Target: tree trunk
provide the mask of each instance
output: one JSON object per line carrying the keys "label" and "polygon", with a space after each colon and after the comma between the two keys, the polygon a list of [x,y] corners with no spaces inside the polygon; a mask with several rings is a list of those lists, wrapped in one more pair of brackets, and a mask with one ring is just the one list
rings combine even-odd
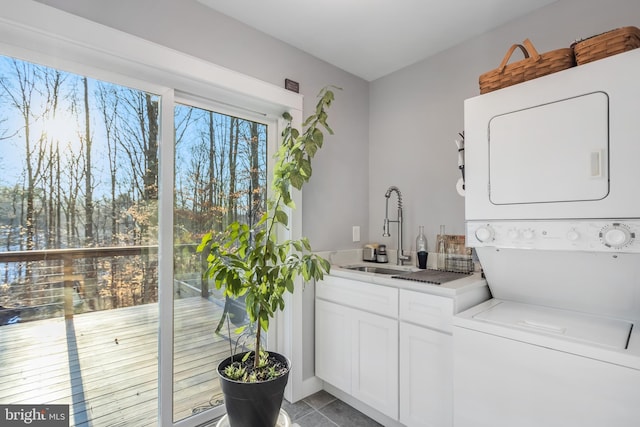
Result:
{"label": "tree trunk", "polygon": [[[207,205],[205,211],[205,215],[211,212],[213,219],[213,224],[204,224],[205,226],[209,225],[213,228],[218,224],[218,228],[221,224],[219,211],[215,209],[216,203],[217,182],[215,172],[216,155],[215,138],[214,113],[210,110],[208,113],[208,140],[209,144],[208,151],[208,165],[207,200]],[[221,232],[221,228],[217,229]]]}
{"label": "tree trunk", "polygon": [[89,95],[88,90],[88,82],[86,77],[82,78],[84,94],[84,112],[85,126],[84,130],[85,152],[85,247],[90,247],[94,245],[93,215],[94,211],[93,200],[92,175],[92,141],[90,125]]}
{"label": "tree trunk", "polygon": [[237,220],[236,185],[236,181],[237,177],[236,173],[237,167],[238,137],[238,119],[230,116],[229,135],[229,185],[228,200],[227,204],[228,208],[228,223],[232,223]]}
{"label": "tree trunk", "polygon": [[158,147],[158,102],[151,99],[151,94],[145,94],[148,131],[148,144],[145,154],[147,165],[144,176],[145,201],[156,200],[158,196],[157,178],[158,176],[158,159],[157,155]]}
{"label": "tree trunk", "polygon": [[250,131],[250,162],[251,166],[249,171],[250,175],[250,189],[248,197],[249,199],[249,211],[248,216],[249,224],[251,225],[255,224],[259,220],[262,197],[262,192],[260,188],[259,151],[259,146],[258,123],[254,122],[251,122]]}
{"label": "tree trunk", "polygon": [[[145,94],[148,128],[148,145],[146,155],[147,167],[145,173],[145,203],[150,209],[149,203],[154,200],[157,200],[158,194],[158,159],[157,155],[158,147],[158,102],[152,100],[150,94]],[[154,300],[153,295],[151,295],[153,284],[152,279],[148,273],[150,264],[149,256],[145,253],[142,257],[146,272],[143,276],[143,303],[148,303]]]}

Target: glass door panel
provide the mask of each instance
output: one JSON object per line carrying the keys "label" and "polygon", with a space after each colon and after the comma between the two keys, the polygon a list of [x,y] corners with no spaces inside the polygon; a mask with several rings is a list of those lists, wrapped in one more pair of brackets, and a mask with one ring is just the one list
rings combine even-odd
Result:
{"label": "glass door panel", "polygon": [[70,426],[156,425],[157,421],[158,377],[157,357],[158,341],[157,206],[158,108],[160,97],[154,94],[7,57],[0,57],[0,378],[0,405],[69,405]]}
{"label": "glass door panel", "polygon": [[228,224],[237,220],[252,225],[257,223],[265,208],[266,185],[267,125],[190,105],[177,104],[174,111],[175,127],[174,263],[173,322],[173,415],[175,422],[213,408],[212,417],[224,412],[223,400],[216,371],[218,363],[235,351],[251,344],[251,328],[237,330],[248,324],[243,301],[225,297],[222,289],[217,289],[212,281],[203,276],[207,266],[206,254],[196,253],[196,248],[205,232],[222,233]]}

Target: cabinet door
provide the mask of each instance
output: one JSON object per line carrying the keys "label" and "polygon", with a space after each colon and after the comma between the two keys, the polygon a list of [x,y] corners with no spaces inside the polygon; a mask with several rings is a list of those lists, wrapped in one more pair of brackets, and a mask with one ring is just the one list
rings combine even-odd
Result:
{"label": "cabinet door", "polygon": [[394,419],[398,419],[398,321],[369,313],[354,310],[352,341],[353,374],[352,381],[352,393],[354,397]]}
{"label": "cabinet door", "polygon": [[402,322],[400,326],[400,421],[409,427],[419,426],[430,427],[452,427],[452,384],[453,380],[452,367],[452,337],[444,333]]}
{"label": "cabinet door", "polygon": [[316,310],[315,329],[316,333],[315,344],[315,364],[316,376],[338,388],[351,394],[351,313],[349,308],[321,300],[316,300]]}

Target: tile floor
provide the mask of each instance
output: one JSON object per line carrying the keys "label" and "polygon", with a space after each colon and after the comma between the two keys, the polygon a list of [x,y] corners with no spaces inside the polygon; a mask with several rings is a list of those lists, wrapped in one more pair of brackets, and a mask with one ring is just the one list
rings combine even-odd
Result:
{"label": "tile floor", "polygon": [[[325,391],[320,391],[294,404],[284,401],[282,407],[288,414],[291,419],[293,427],[381,427],[383,426]],[[206,426],[208,427],[216,427],[216,421]]]}
{"label": "tile floor", "polygon": [[372,427],[383,426],[325,391],[320,391],[294,404],[291,404],[285,401],[282,407],[287,412],[295,426],[304,427]]}

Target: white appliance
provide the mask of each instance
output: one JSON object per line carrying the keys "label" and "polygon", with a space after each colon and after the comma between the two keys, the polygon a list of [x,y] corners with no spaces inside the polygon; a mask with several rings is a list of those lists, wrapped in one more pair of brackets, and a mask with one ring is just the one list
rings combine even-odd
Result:
{"label": "white appliance", "polygon": [[467,245],[475,247],[494,298],[454,317],[454,427],[599,427],[606,426],[627,427],[640,426],[640,166],[640,79],[640,48],[465,101],[466,233]]}

